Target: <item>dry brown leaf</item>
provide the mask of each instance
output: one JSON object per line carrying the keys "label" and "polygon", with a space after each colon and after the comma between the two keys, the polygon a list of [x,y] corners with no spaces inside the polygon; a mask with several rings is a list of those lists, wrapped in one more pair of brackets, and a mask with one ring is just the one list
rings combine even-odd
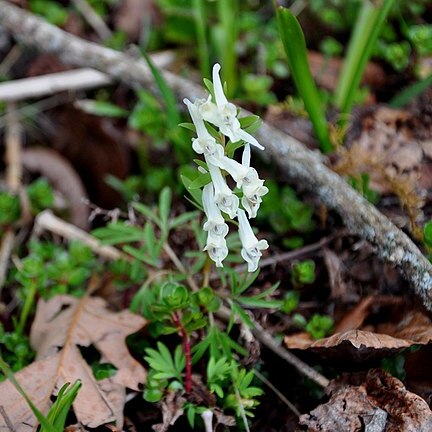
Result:
{"label": "dry brown leaf", "polygon": [[[125,400],[125,386],[136,390],[146,377],[145,370],[130,354],[125,343],[125,338],[145,326],[145,319],[128,311],[116,312],[110,311],[102,298],[86,297],[79,299],[68,296],[58,296],[48,301],[39,300],[35,319],[31,331],[31,345],[37,352],[37,360],[17,374],[16,377],[37,407],[45,414],[49,408],[51,396],[66,382],[73,382],[79,378],[82,382],[82,386],[73,405],[75,414],[79,422],[92,428],[114,421],[120,429],[123,423],[123,408]],[[32,430],[37,423],[26,403],[11,384],[7,381],[0,385],[0,403],[5,409],[17,432]],[[99,381],[95,380],[91,369],[82,356],[78,346],[87,347],[93,345],[101,354],[100,362],[111,363],[118,369],[113,377]],[[0,427],[5,426],[0,418]]]}
{"label": "dry brown leaf", "polygon": [[337,356],[347,356],[354,359],[363,360],[372,356],[382,357],[413,345],[426,345],[432,341],[432,322],[428,317],[420,312],[402,311],[404,317],[400,319],[400,312],[393,321],[374,325],[363,325],[369,314],[372,306],[376,307],[389,306],[400,308],[403,304],[401,298],[386,296],[372,296],[363,300],[337,324],[336,331],[332,336],[318,340],[313,340],[309,334],[305,332],[290,335],[285,337],[285,343],[289,349],[309,350],[328,357]]}
{"label": "dry brown leaf", "polygon": [[307,427],[307,432],[358,432],[362,431],[373,432],[430,432],[432,428],[432,413],[426,402],[418,396],[406,390],[402,382],[381,369],[372,369],[366,375],[360,374],[346,375],[330,384],[327,390],[331,397],[328,403],[319,406],[310,413],[300,417],[300,425]]}
{"label": "dry brown leaf", "polygon": [[[355,307],[344,316],[335,327],[335,333],[340,333],[360,328],[363,324],[365,320],[370,313],[370,309],[373,305],[374,307],[388,305],[401,304],[403,300],[400,298],[392,296],[369,296],[359,302]],[[379,333],[388,333],[383,331]]]}
{"label": "dry brown leaf", "polygon": [[182,416],[184,411],[183,408],[186,399],[174,392],[169,392],[161,403],[162,414],[163,418],[163,423],[153,425],[152,428],[155,432],[166,432],[170,426],[174,425],[180,416]]}

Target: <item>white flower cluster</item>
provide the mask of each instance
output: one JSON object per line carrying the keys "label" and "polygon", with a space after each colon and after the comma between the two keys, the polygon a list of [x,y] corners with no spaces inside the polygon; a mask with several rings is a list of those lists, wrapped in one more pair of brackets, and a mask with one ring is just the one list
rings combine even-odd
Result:
{"label": "white flower cluster", "polygon": [[[249,272],[256,271],[263,249],[269,248],[266,240],[258,240],[253,232],[248,219],[256,217],[263,196],[268,192],[268,188],[264,186],[264,181],[260,179],[256,170],[250,166],[251,156],[250,145],[264,149],[252,135],[242,129],[238,119],[236,106],[228,101],[224,93],[222,84],[219,74],[221,65],[215,64],[213,68],[213,78],[214,100],[210,94],[207,100],[199,99],[194,102],[184,99],[196,129],[197,137],[192,140],[192,146],[195,152],[204,156],[212,182],[208,184],[203,188],[203,206],[207,219],[203,227],[208,233],[205,249],[218,268],[223,266],[222,262],[228,254],[228,250],[225,238],[228,233],[229,229],[221,212],[226,213],[231,219],[238,218],[240,239],[242,244],[241,254],[247,263]],[[209,132],[206,126],[205,121],[213,125],[232,142],[245,141],[241,164],[226,156],[224,143],[217,141]],[[241,203],[244,209],[239,208],[240,201],[227,184],[224,173],[228,173],[242,192]]]}

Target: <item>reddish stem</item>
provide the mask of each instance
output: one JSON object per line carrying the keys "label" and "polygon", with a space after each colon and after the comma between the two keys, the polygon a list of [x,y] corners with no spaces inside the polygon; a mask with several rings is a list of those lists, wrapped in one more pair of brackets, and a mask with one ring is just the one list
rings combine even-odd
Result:
{"label": "reddish stem", "polygon": [[188,395],[192,389],[192,368],[191,353],[191,349],[190,340],[185,328],[182,323],[177,312],[174,312],[172,315],[173,322],[178,329],[181,335],[183,342],[183,348],[185,355],[186,361],[186,365],[185,390]]}

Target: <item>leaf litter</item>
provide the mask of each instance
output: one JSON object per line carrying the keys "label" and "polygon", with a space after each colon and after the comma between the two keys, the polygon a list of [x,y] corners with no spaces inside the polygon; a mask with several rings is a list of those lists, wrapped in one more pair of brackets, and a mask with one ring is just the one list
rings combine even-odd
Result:
{"label": "leaf litter", "polygon": [[311,432],[358,432],[362,431],[369,432],[428,432],[432,430],[432,412],[426,402],[419,396],[407,390],[401,381],[381,369],[371,369],[368,373],[345,374],[330,383],[325,393],[330,397],[328,402],[319,406],[309,413],[300,417],[300,425],[306,427],[302,429]]}
{"label": "leaf litter", "polygon": [[[137,391],[146,378],[146,370],[130,354],[125,342],[126,337],[140,330],[146,323],[145,319],[126,310],[116,312],[109,310],[106,301],[101,298],[87,296],[80,299],[62,294],[47,301],[39,300],[30,336],[31,345],[37,352],[36,361],[16,374],[16,378],[41,412],[46,413],[51,404],[51,398],[65,382],[74,382],[79,378],[82,382],[82,386],[73,405],[75,415],[78,421],[84,425],[93,428],[108,423],[115,422],[118,428],[122,427],[126,387]],[[0,404],[5,410],[9,420],[14,426],[16,432],[32,431],[38,423],[26,402],[9,381],[5,381],[0,386]],[[94,346],[101,355],[100,363],[111,363],[118,371],[111,377],[97,381],[94,376],[91,367],[82,356],[79,347],[89,347]],[[7,427],[4,419],[0,418],[0,427]]]}
{"label": "leaf litter", "polygon": [[[362,300],[338,322],[332,335],[315,341],[307,332],[296,333],[285,337],[284,341],[288,348],[293,349],[307,350],[319,354],[324,357],[331,358],[343,356],[355,360],[364,361],[369,358],[378,358],[392,354],[415,345],[428,345],[432,339],[432,323],[429,317],[418,311],[406,309],[402,298],[381,295],[383,296],[370,296]],[[390,321],[372,324],[367,321],[373,314],[383,310],[384,307],[391,310],[394,316]]]}

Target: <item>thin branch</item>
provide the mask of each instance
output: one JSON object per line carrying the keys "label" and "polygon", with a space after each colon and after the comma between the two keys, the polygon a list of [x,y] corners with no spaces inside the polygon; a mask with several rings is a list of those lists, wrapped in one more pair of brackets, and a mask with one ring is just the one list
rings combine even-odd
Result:
{"label": "thin branch", "polygon": [[165,252],[178,270],[186,276],[188,283],[191,288],[195,292],[199,290],[199,288],[197,284],[193,278],[189,273],[183,264],[174,251],[170,246],[168,243],[165,243],[163,247],[163,248]]}
{"label": "thin branch", "polygon": [[76,7],[81,13],[85,19],[96,32],[101,39],[104,40],[109,38],[113,35],[111,31],[104,21],[96,12],[86,0],[72,0],[72,1]]}
{"label": "thin branch", "polygon": [[265,384],[281,399],[294,414],[299,418],[301,414],[295,406],[295,405],[288,400],[281,391],[276,388],[267,378],[256,369],[254,369],[254,374]]}
{"label": "thin branch", "polygon": [[102,245],[100,241],[83,230],[74,225],[66,222],[56,216],[49,210],[45,210],[36,217],[35,222],[34,231],[36,235],[45,230],[63,237],[69,240],[78,240],[91,248],[94,252],[103,257],[110,260],[127,259],[122,252],[112,246]]}
{"label": "thin branch", "polygon": [[[21,128],[16,111],[16,106],[12,103],[7,104],[7,115],[6,119],[7,123],[5,142],[6,146],[5,160],[6,164],[6,184],[8,185],[10,192],[17,194],[20,193],[22,172],[21,159]],[[15,234],[13,227],[7,227],[3,234],[0,247],[0,294],[6,278],[10,255],[14,246]]]}
{"label": "thin branch", "polygon": [[[256,339],[257,339],[265,346],[294,367],[301,373],[325,389],[330,381],[325,377],[297,357],[279,344],[272,336],[272,335],[262,328],[261,325],[252,319],[255,326],[251,330]],[[222,306],[216,314],[221,319],[225,321],[229,321],[231,316],[230,310],[223,306]],[[235,323],[238,323],[238,318]]]}
{"label": "thin branch", "polygon": [[40,97],[60,92],[67,90],[72,91],[88,89],[110,85],[113,81],[109,76],[93,69],[84,68],[76,70],[66,71],[39,76],[21,79],[5,82],[0,84],[0,100],[9,101]]}
{"label": "thin branch", "polygon": [[10,432],[15,432],[16,430],[13,425],[12,422],[8,416],[6,410],[5,410],[3,405],[0,405],[0,413],[4,420]]}
{"label": "thin branch", "polygon": [[[351,233],[369,241],[373,246],[378,256],[397,267],[427,308],[432,311],[432,266],[409,237],[396,227],[393,223],[346,183],[344,179],[325,166],[325,161],[319,153],[308,150],[298,141],[264,122],[257,133],[257,138],[266,148],[266,152],[291,180],[316,194],[327,207],[337,211]],[[96,69],[124,82],[141,84],[153,92],[158,93],[152,74],[145,62],[73,36],[4,0],[0,0],[0,25],[23,43],[57,55],[64,63]],[[191,99],[206,97],[203,88],[184,78],[165,71],[163,76],[181,101],[185,96]],[[242,115],[248,115],[248,111],[242,110]]]}

